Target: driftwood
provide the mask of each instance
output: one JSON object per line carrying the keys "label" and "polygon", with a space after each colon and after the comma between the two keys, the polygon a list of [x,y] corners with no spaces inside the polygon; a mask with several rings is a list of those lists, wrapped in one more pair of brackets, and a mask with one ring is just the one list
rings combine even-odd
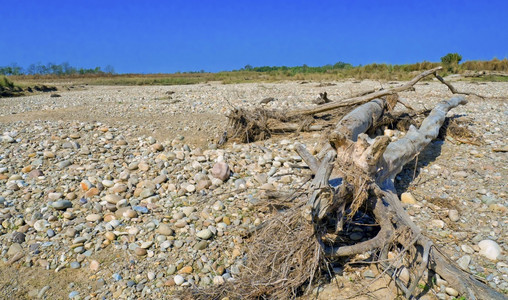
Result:
{"label": "driftwood", "polygon": [[[315,158],[299,143],[295,148],[315,175],[309,195],[309,204],[312,208],[312,218],[316,224],[334,222],[342,224],[346,206],[353,211],[361,206],[368,213],[372,213],[380,227],[378,234],[372,239],[351,245],[339,246],[320,240],[326,256],[331,259],[372,251],[376,251],[381,268],[392,277],[407,299],[411,298],[425,271],[430,270],[438,274],[468,299],[506,299],[504,295],[500,294],[461,269],[441,252],[431,240],[423,235],[421,231],[411,220],[401,204],[394,186],[394,178],[402,170],[403,166],[415,158],[438,134],[448,111],[457,106],[466,104],[465,98],[461,95],[439,103],[431,112],[418,129],[412,126],[403,138],[393,142],[386,136],[378,136],[372,139],[364,134],[381,115],[386,108],[385,100],[376,99],[357,108],[343,118],[329,137],[329,142],[334,147],[329,149],[324,159]],[[388,260],[388,252],[394,248],[402,249],[401,256],[410,256],[414,275],[406,285],[398,277],[400,262]],[[340,169],[344,175],[340,187],[334,187],[328,184],[333,167]],[[341,224],[337,225],[338,233],[341,229]],[[336,156],[335,164],[331,163]]]}
{"label": "driftwood", "polygon": [[319,97],[318,97],[314,100],[313,101],[314,104],[320,105],[328,103],[332,102],[331,101],[327,96],[327,92],[324,92],[319,94]]}
{"label": "driftwood", "polygon": [[400,86],[384,90],[380,90],[369,94],[364,95],[332,102],[327,104],[322,105],[316,108],[309,109],[303,110],[298,110],[290,113],[289,116],[300,115],[313,115],[342,107],[349,106],[359,105],[367,102],[373,99],[380,98],[385,96],[390,95],[403,91],[407,90],[414,86],[417,82],[426,77],[433,74],[442,69],[442,67],[437,67],[421,73],[408,82]]}
{"label": "driftwood", "polygon": [[[247,110],[239,108],[234,108],[227,116],[229,120],[228,138],[238,140],[241,142],[251,142],[269,138],[274,134],[278,134],[299,131],[308,131],[319,130],[324,126],[328,126],[328,124],[314,124],[318,120],[323,123],[322,118],[317,118],[316,115],[336,110],[342,109],[343,111],[338,113],[334,111],[335,117],[340,117],[356,107],[366,103],[374,99],[383,99],[387,101],[388,109],[391,110],[397,103],[401,103],[409,109],[415,110],[403,100],[398,97],[398,93],[404,91],[413,89],[415,84],[427,76],[433,75],[440,81],[448,87],[453,94],[459,94],[481,96],[470,92],[459,91],[437,74],[441,67],[438,67],[421,73],[406,83],[389,89],[384,89],[371,91],[346,99],[331,101],[325,92],[320,94],[320,96],[313,102],[319,105],[314,108],[289,111],[285,111],[274,109],[259,108],[252,110]],[[270,98],[266,98],[261,103],[269,102]],[[322,126],[322,127],[312,127],[315,125]]]}

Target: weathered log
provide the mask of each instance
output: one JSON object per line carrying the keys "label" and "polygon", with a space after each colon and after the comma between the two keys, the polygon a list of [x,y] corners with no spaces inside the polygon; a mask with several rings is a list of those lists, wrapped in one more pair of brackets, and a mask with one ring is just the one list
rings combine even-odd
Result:
{"label": "weathered log", "polygon": [[412,126],[403,138],[389,144],[387,147],[382,160],[378,165],[379,171],[376,176],[376,181],[382,185],[387,180],[393,181],[393,178],[401,171],[405,164],[412,160],[434,139],[438,136],[439,130],[443,124],[446,117],[447,112],[456,106],[468,103],[462,95],[440,103],[432,110],[430,114],[423,122],[419,130]]}
{"label": "weathered log", "polygon": [[379,98],[406,90],[412,87],[419,81],[425,77],[433,74],[437,71],[442,69],[442,67],[436,67],[438,68],[431,69],[424,72],[415,77],[410,81],[400,86],[384,90],[379,91],[365,95],[341,100],[336,101],[326,104],[324,104],[316,108],[307,109],[303,110],[299,110],[292,112],[288,115],[290,117],[308,115],[313,115],[342,107],[358,105],[368,102],[373,99]]}

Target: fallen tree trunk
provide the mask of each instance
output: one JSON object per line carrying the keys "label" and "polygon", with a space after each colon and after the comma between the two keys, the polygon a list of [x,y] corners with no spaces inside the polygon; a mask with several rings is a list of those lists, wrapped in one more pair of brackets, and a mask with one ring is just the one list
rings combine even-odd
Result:
{"label": "fallen tree trunk", "polygon": [[438,67],[425,71],[418,75],[408,82],[400,86],[396,87],[390,89],[382,90],[361,96],[341,100],[328,103],[315,108],[303,110],[299,110],[292,112],[288,115],[289,117],[301,115],[313,115],[331,110],[342,107],[349,106],[359,105],[367,102],[373,99],[380,98],[385,96],[394,94],[411,88],[418,82],[422,79],[428,76],[433,74],[442,69],[442,67]]}

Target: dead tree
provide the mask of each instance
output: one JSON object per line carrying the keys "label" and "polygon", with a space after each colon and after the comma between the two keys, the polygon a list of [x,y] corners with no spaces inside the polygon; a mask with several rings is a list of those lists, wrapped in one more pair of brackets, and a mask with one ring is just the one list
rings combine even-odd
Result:
{"label": "dead tree", "polygon": [[[328,137],[329,146],[325,148],[326,153],[323,160],[312,156],[303,145],[298,145],[296,149],[315,175],[308,203],[311,208],[313,222],[317,224],[335,222],[336,226],[336,233],[340,233],[346,214],[347,206],[353,213],[361,207],[373,214],[380,227],[378,234],[370,240],[346,246],[338,246],[319,240],[326,255],[330,260],[376,250],[381,267],[388,274],[392,275],[396,282],[407,298],[411,298],[425,271],[430,270],[438,274],[468,299],[505,299],[504,295],[500,294],[461,269],[443,254],[430,239],[426,237],[410,218],[401,205],[394,186],[394,178],[406,164],[415,158],[438,134],[448,111],[456,106],[467,104],[463,95],[440,103],[434,108],[418,129],[412,126],[403,138],[393,142],[386,136],[369,137],[365,133],[387,108],[386,100],[377,99],[360,106],[344,117]],[[415,276],[406,284],[399,280],[396,265],[388,259],[388,252],[396,245],[405,253],[417,253],[412,257]],[[329,184],[333,168],[339,169],[343,176],[341,185],[335,188]]]}
{"label": "dead tree", "polygon": [[[401,86],[320,105],[315,108],[283,113],[264,110],[249,111],[237,109],[229,117],[236,129],[236,134],[245,134],[245,141],[254,141],[258,137],[267,138],[275,127],[282,132],[294,131],[302,127],[294,121],[302,118],[307,124],[307,129],[313,126],[307,117],[342,107],[356,107],[342,117],[329,134],[324,137],[324,148],[315,156],[311,155],[303,144],[297,144],[295,148],[310,169],[314,176],[309,189],[288,201],[281,202],[277,213],[259,226],[251,235],[245,269],[234,282],[229,282],[220,288],[192,290],[193,297],[200,299],[219,299],[225,296],[235,298],[290,298],[307,291],[327,267],[327,262],[368,252],[374,255],[383,272],[390,275],[407,298],[413,298],[417,287],[425,272],[435,272],[468,299],[506,299],[506,297],[462,270],[452,261],[444,255],[410,218],[400,203],[394,183],[394,179],[404,166],[412,160],[437,136],[445,120],[447,112],[457,106],[467,104],[464,96],[455,97],[440,103],[433,109],[418,127],[411,125],[403,138],[393,141],[386,135],[373,135],[373,130],[398,102],[411,109],[409,105],[399,98],[397,93],[409,89],[426,76],[433,75],[448,87],[453,94],[477,95],[458,91],[437,74],[439,67],[422,73]],[[340,236],[358,210],[372,216],[379,227],[377,234],[368,240],[346,244],[340,242]],[[403,282],[400,277],[402,266],[410,270],[412,274],[408,282]],[[395,258],[389,259],[389,253],[398,252]],[[274,205],[273,200],[265,205]]]}

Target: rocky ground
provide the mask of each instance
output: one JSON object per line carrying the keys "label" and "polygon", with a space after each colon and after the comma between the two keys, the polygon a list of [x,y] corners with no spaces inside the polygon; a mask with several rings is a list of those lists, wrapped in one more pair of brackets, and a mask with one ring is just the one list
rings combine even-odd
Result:
{"label": "rocky ground", "polygon": [[[370,81],[345,81],[324,87],[318,83],[262,83],[227,85],[216,83],[184,86],[112,87],[84,87],[77,90],[60,88],[58,98],[43,94],[27,97],[0,99],[0,298],[11,299],[148,299],[171,298],[173,291],[194,285],[205,286],[220,285],[235,278],[242,270],[248,246],[247,234],[271,214],[270,209],[256,205],[269,190],[286,191],[307,187],[308,171],[294,149],[294,142],[302,142],[312,149],[316,147],[321,134],[292,135],[252,144],[229,144],[223,150],[216,147],[227,121],[223,114],[232,107],[255,107],[265,97],[277,98],[265,106],[286,109],[309,107],[320,92],[327,91],[331,100],[343,98],[362,91],[395,85]],[[408,212],[419,226],[454,260],[464,269],[477,276],[499,291],[508,292],[508,190],[507,186],[508,84],[455,82],[456,87],[486,96],[487,100],[471,97],[467,105],[456,108],[450,113],[477,136],[480,143],[463,143],[450,137],[435,141],[399,175],[397,183]],[[367,267],[337,267],[332,283],[313,290],[322,299],[340,299],[356,294],[359,288],[391,286],[384,278],[371,283],[378,270]],[[445,86],[436,82],[416,84],[415,91],[400,93],[415,108],[432,107],[440,100],[451,97]],[[458,296],[453,286],[438,278],[424,297],[431,299],[451,299]],[[395,291],[388,288],[372,297],[395,297]],[[367,234],[353,228],[351,238],[361,240]]]}

